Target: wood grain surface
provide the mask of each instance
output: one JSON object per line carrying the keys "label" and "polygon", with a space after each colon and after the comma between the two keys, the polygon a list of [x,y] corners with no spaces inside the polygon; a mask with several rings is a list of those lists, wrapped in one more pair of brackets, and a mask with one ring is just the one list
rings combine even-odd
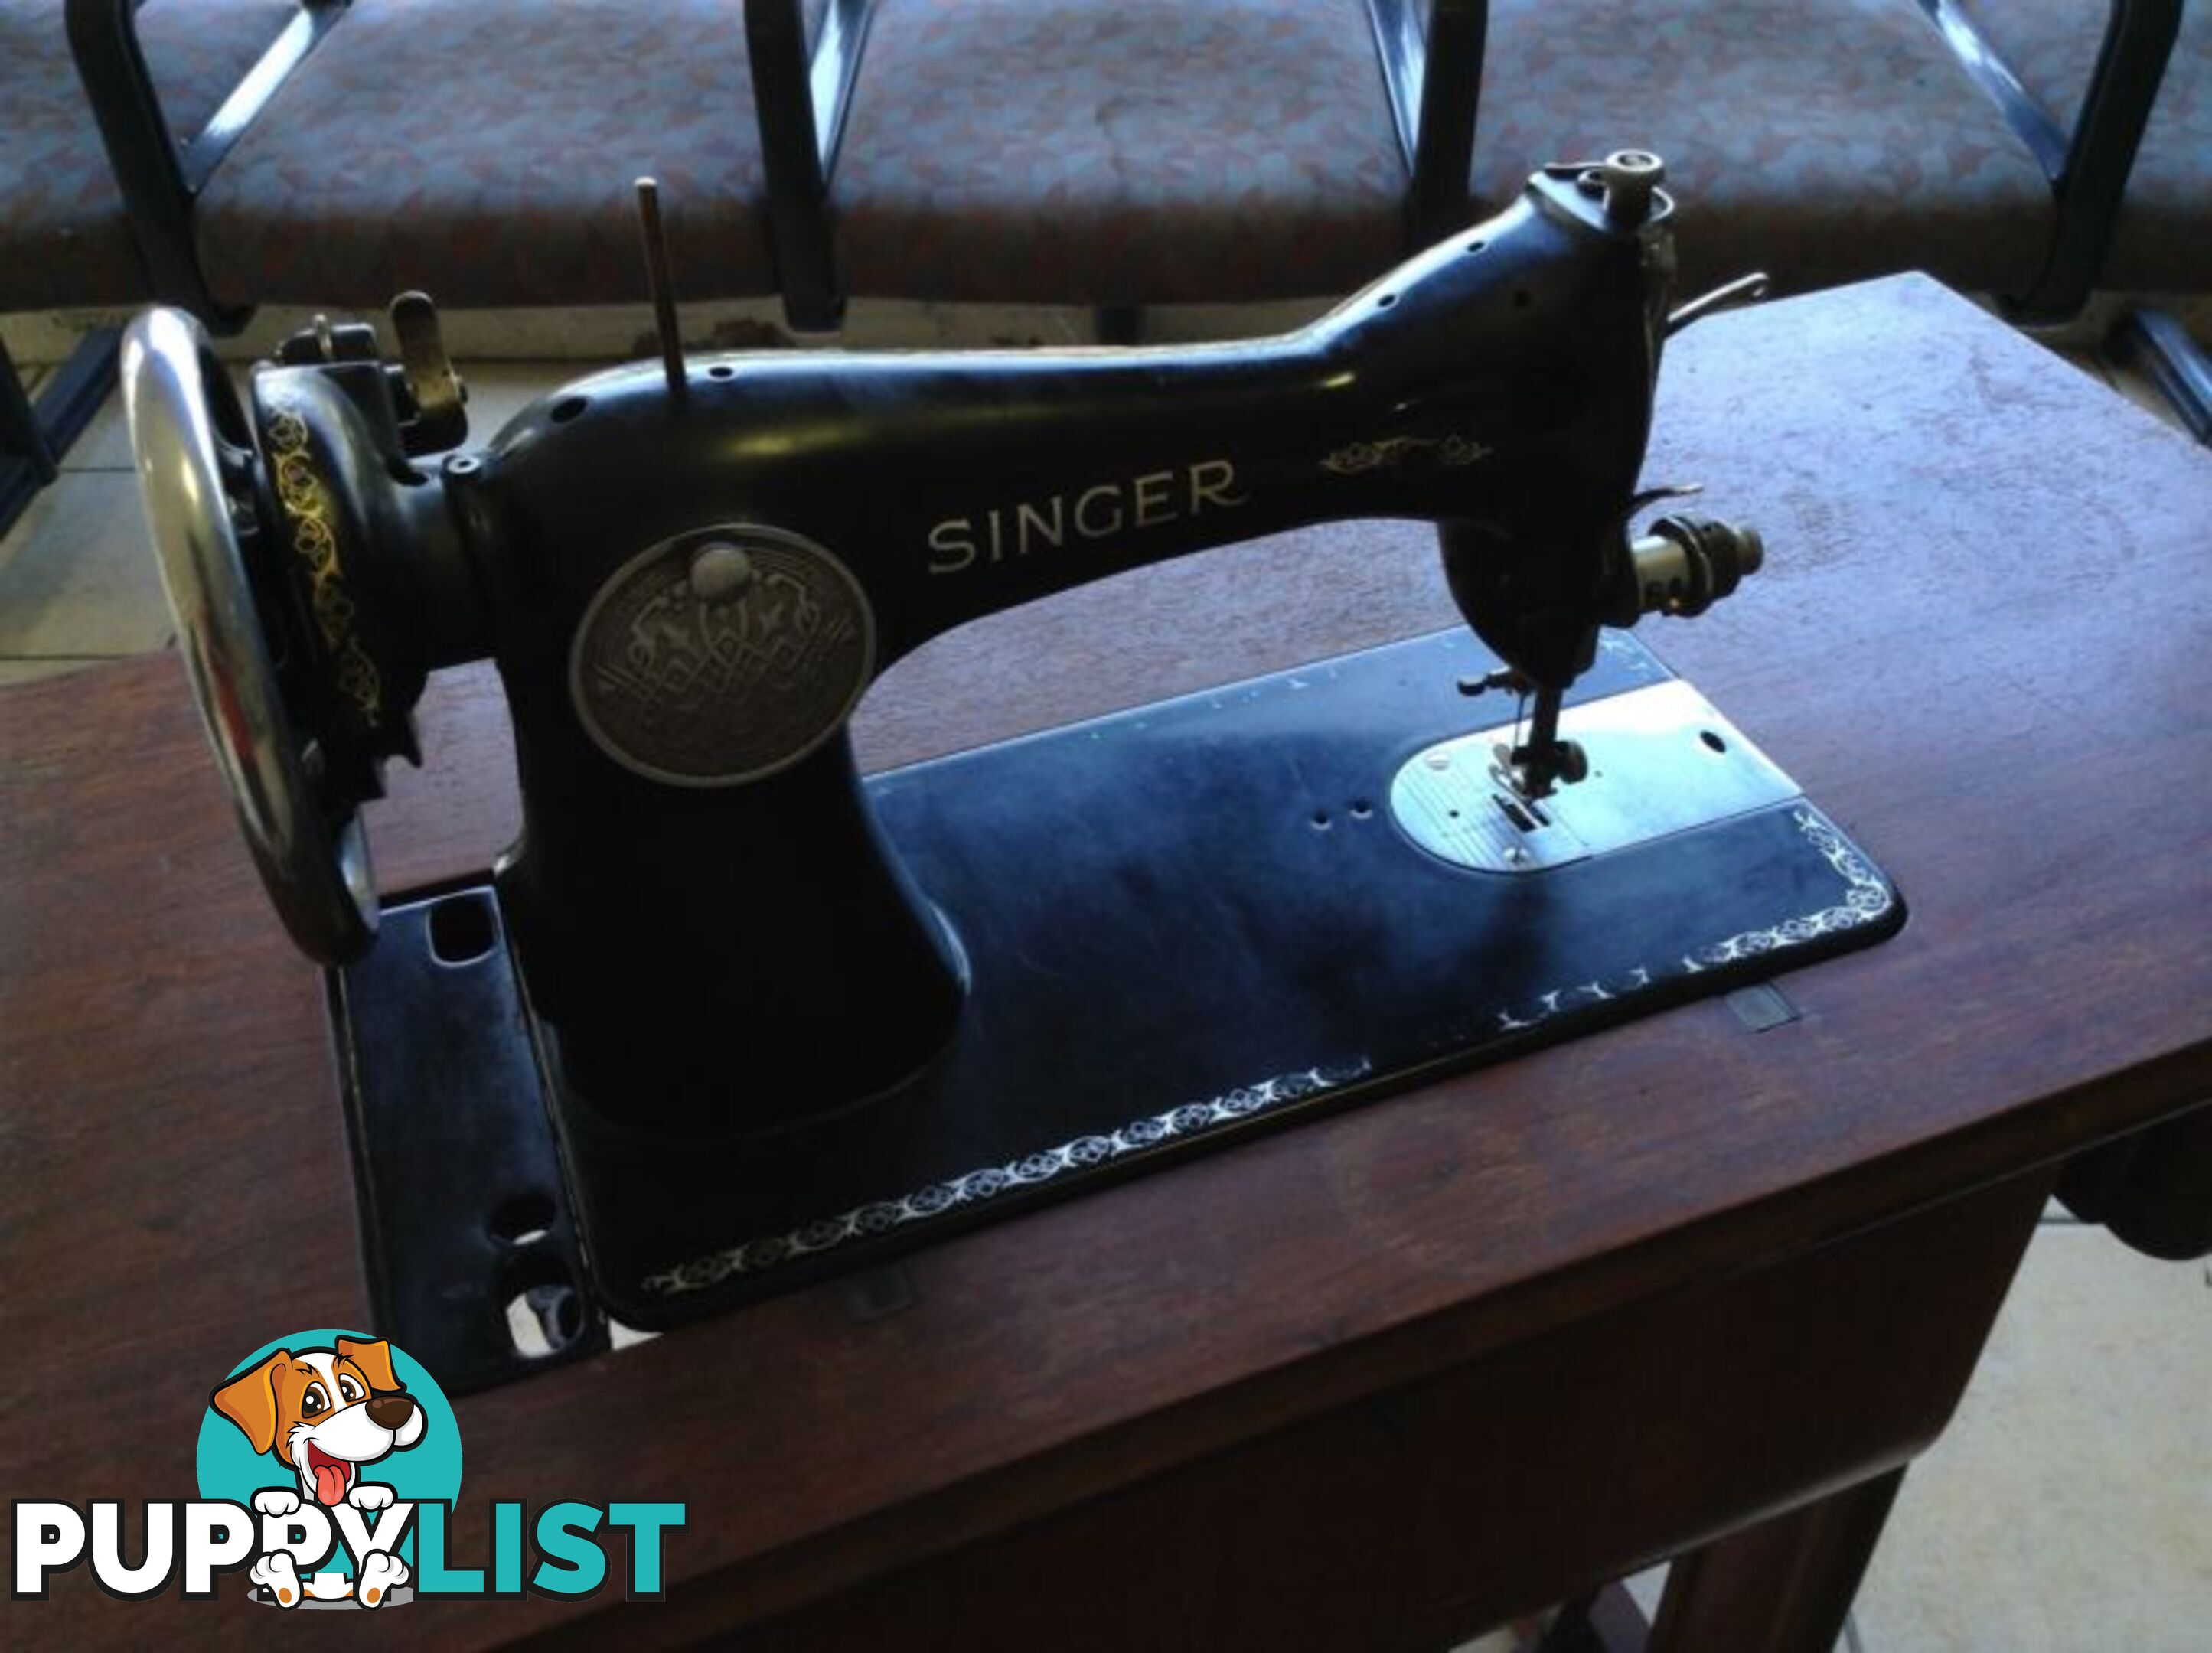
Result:
{"label": "wood grain surface", "polygon": [[[1699,1004],[1261,1140],[933,1247],[909,1261],[915,1308],[863,1321],[833,1282],[457,1404],[468,1466],[454,1547],[482,1554],[489,1498],[682,1498],[693,1516],[670,1561],[687,1626],[760,1621],[1279,1437],[1379,1394],[1427,1383],[1603,1316],[1784,1263],[2212,1096],[2212,459],[1927,280],[1905,277],[1711,320],[1672,348],[1648,480],[1706,483],[1706,507],[1765,532],[1768,572],[1699,622],[1647,624],[1650,641],[1783,764],[1899,882],[1912,916],[1896,940],[1784,979],[1797,1021],[1754,1035],[1721,1003]],[[9,690],[0,703],[0,1464],[10,1498],[186,1497],[206,1389],[265,1338],[364,1316],[347,1167],[315,974],[289,951],[254,883],[171,659],[152,659]],[[1218,551],[978,623],[902,664],[873,692],[860,722],[872,764],[908,760],[1450,623],[1425,530],[1365,524]],[[465,672],[440,679],[420,714],[430,761],[369,818],[386,887],[398,890],[484,866],[514,819],[495,684]],[[0,1641],[229,1643],[294,1632],[273,1611],[105,1598],[78,1571],[45,1603],[8,1603]],[[378,1632],[482,1644],[570,1626],[614,1604],[428,1603]]]}

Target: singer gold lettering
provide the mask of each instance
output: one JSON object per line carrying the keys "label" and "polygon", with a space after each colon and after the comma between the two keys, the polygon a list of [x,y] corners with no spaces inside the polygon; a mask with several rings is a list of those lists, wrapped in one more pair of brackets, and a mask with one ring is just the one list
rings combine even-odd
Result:
{"label": "singer gold lettering", "polygon": [[1030,556],[1037,551],[1066,549],[1072,541],[1097,541],[1243,506],[1249,495],[1238,490],[1232,461],[1212,458],[1176,469],[1151,471],[1064,493],[939,520],[927,532],[931,574],[952,574]]}

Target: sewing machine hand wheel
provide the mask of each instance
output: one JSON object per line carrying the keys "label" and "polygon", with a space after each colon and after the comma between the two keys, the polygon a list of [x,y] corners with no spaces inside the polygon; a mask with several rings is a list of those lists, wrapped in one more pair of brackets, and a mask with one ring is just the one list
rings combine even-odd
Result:
{"label": "sewing machine hand wheel", "polygon": [[301,949],[325,963],[356,958],[374,941],[378,910],[368,849],[351,796],[329,783],[330,754],[315,708],[287,701],[285,669],[311,647],[283,591],[282,532],[265,505],[264,468],[246,412],[198,322],[175,309],[152,309],[131,323],[122,344],[121,374],[143,507],[178,629],[178,647],[257,868],[287,930]]}

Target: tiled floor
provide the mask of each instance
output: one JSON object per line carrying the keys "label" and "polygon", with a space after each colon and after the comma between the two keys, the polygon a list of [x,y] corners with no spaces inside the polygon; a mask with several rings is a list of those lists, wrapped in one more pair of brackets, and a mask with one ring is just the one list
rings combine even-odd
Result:
{"label": "tiled floor", "polygon": [[2032,1247],[1959,1412],[1945,1435],[1910,1471],[1855,1610],[1868,1653],[1938,1653],[1986,1649],[2016,1653],[2124,1649],[2130,1653],[2197,1653],[2212,1645],[2212,1263],[2165,1264],[2130,1253],[2100,1228],[2046,1220]]}
{"label": "tiled floor", "polygon": [[[2212,1647],[2212,1267],[2159,1264],[2130,1254],[2100,1231],[2053,1219],[2039,1231],[1969,1393],[1948,1434],[1911,1470],[1858,1604],[1854,1630],[1866,1653],[2065,1653],[2090,1649],[2192,1653]],[[164,645],[170,625],[140,522],[120,415],[112,403],[67,458],[65,472],[0,544],[0,686]],[[471,429],[482,438],[536,395],[582,370],[569,364],[489,364],[471,371]],[[1654,1600],[1655,1575],[1637,1582],[1638,1596]],[[2093,357],[2075,355],[2077,366],[2109,379]],[[1510,1638],[1485,1638],[1484,1653],[1510,1645]]]}
{"label": "tiled floor", "polygon": [[[1852,1613],[1847,1653],[2201,1653],[2212,1643],[2212,1261],[2164,1264],[2131,1253],[2100,1228],[2073,1223],[2056,1206],[2039,1227],[1958,1412],[1946,1432],[1910,1469]],[[1527,1640],[1501,1631],[1454,1653],[1525,1653]],[[1630,1582],[1647,1615],[1656,1609],[1663,1569]]]}

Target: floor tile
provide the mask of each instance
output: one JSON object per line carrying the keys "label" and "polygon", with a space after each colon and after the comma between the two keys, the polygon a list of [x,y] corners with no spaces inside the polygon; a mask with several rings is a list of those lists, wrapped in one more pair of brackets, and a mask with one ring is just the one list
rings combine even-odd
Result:
{"label": "floor tile", "polygon": [[1460,1644],[1452,1650],[1452,1653],[1521,1653],[1527,1644],[1522,1636],[1510,1628],[1502,1628],[1468,1642]]}
{"label": "floor tile", "polygon": [[171,622],[140,512],[134,477],[126,472],[69,473],[40,492],[0,545],[0,658],[112,656],[159,648],[171,632]]}
{"label": "floor tile", "polygon": [[0,659],[0,689],[81,670],[103,663],[105,657],[81,657],[23,659]]}
{"label": "floor tile", "polygon": [[2129,1251],[2099,1227],[2049,1224],[2040,1228],[1957,1416],[1942,1438],[1911,1469],[1856,1607],[1867,1653],[2068,1653],[2093,1647],[2141,1653],[2200,1653],[2212,1636],[2212,1266],[2157,1262]]}
{"label": "floor tile", "polygon": [[2077,369],[2101,383],[2111,384],[2111,371],[2100,350],[2093,345],[2062,343],[2043,341],[2051,352]]}
{"label": "floor tile", "polygon": [[134,464],[120,394],[112,391],[91,421],[61,459],[64,471],[130,471]]}
{"label": "floor tile", "polygon": [[[135,465],[120,391],[112,389],[87,427],[62,459],[64,471],[131,471]],[[242,391],[248,370],[246,364],[238,364],[230,370]]]}
{"label": "floor tile", "polygon": [[[1622,1580],[1622,1583],[1641,1613],[1647,1626],[1656,1626],[1672,1564],[1662,1564]],[[1846,1629],[1836,1645],[1838,1653],[1869,1653],[1856,1638],[1859,1633],[1855,1614],[1847,1614]]]}
{"label": "floor tile", "polygon": [[2107,362],[2108,380],[2124,396],[2177,429],[2187,429],[2179,412],[2147,374],[2135,366]]}

